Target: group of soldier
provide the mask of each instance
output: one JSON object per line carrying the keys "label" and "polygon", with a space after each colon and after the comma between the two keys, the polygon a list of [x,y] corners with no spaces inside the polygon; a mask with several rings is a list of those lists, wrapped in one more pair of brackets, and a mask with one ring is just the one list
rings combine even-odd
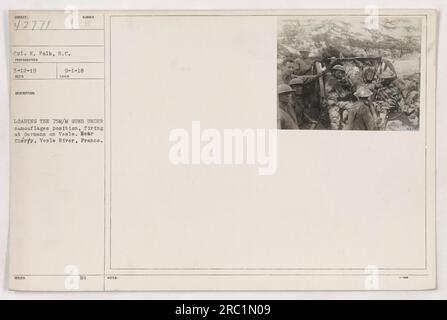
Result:
{"label": "group of soldier", "polygon": [[[283,60],[283,67],[278,77],[278,129],[300,129],[329,128],[333,130],[381,130],[385,129],[391,114],[398,114],[405,108],[402,104],[403,99],[401,90],[396,84],[397,74],[392,66],[386,67],[378,74],[375,67],[364,65],[360,70],[360,75],[353,81],[352,77],[348,77],[345,67],[337,58],[330,58],[324,69],[312,74],[313,61],[308,57],[309,50],[300,51],[301,57],[295,60],[287,59]],[[325,81],[320,81],[320,95],[315,93],[315,81],[323,76]]]}

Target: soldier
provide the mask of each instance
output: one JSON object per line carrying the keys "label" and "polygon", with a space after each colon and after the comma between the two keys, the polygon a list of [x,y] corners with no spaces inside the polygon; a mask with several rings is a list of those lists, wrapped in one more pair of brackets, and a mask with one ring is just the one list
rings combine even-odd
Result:
{"label": "soldier", "polygon": [[311,74],[313,60],[309,57],[310,51],[304,48],[299,51],[301,56],[294,61],[296,70],[295,73],[298,75],[306,75]]}
{"label": "soldier", "polygon": [[281,71],[278,78],[278,84],[288,84],[293,77],[293,73],[295,69],[294,61],[291,59],[285,59],[283,62],[282,70]]}
{"label": "soldier", "polygon": [[303,98],[302,100],[304,82],[301,77],[300,77],[292,79],[289,83],[289,85],[294,91],[292,95],[292,105],[294,109],[297,119],[298,124],[301,128],[302,125],[304,116],[303,115],[305,107],[304,105]]}
{"label": "soldier", "polygon": [[342,123],[342,117],[343,111],[348,110],[352,105],[352,86],[346,76],[345,68],[341,65],[336,65],[331,68],[332,74],[328,78],[325,85],[325,90],[327,94],[327,107],[331,129],[337,130],[341,129]]}
{"label": "soldier", "polygon": [[291,104],[291,95],[294,91],[289,85],[285,84],[280,84],[277,89],[278,97],[278,106],[277,121],[277,125],[279,129],[299,129],[298,123],[294,109]]}
{"label": "soldier", "polygon": [[396,74],[392,73],[391,71],[387,70],[382,73],[380,77],[381,81],[379,85],[379,89],[378,96],[383,97],[381,98],[385,100],[392,99],[394,103],[395,102],[397,103],[399,100],[403,98],[403,96],[401,90],[397,87],[395,82],[397,78]]}
{"label": "soldier", "polygon": [[346,125],[343,129],[346,130],[378,130],[376,122],[376,117],[374,116],[374,112],[371,107],[370,100],[369,100],[373,92],[366,87],[360,87],[354,94],[358,100],[354,103],[352,108],[348,111],[348,117]]}
{"label": "soldier", "polygon": [[310,117],[307,112],[309,108],[304,99],[303,95],[305,82],[302,77],[297,77],[290,81],[289,85],[294,91],[292,98],[292,104],[294,108],[296,115],[298,124],[300,128],[306,128],[304,127],[313,128],[318,123]]}
{"label": "soldier", "polygon": [[388,117],[392,114],[396,114],[400,112],[403,106],[405,109],[403,96],[401,91],[396,84],[397,75],[389,70],[385,70],[381,75],[381,82],[377,85],[378,87],[376,95],[376,99],[378,102],[379,108],[379,112],[387,116]]}
{"label": "soldier", "polygon": [[377,82],[375,79],[376,72],[374,68],[372,67],[368,67],[364,68],[362,76],[363,76],[363,81],[365,86],[374,93],[374,92],[376,88]]}
{"label": "soldier", "polygon": [[381,86],[378,90],[377,97],[378,109],[384,121],[382,126],[387,130],[391,128],[396,122],[400,122],[399,127],[404,127],[417,128],[419,120],[419,105],[411,103],[418,91],[412,93],[413,96],[410,96],[406,86],[404,80],[397,78],[396,74],[389,70],[385,70],[381,76]]}

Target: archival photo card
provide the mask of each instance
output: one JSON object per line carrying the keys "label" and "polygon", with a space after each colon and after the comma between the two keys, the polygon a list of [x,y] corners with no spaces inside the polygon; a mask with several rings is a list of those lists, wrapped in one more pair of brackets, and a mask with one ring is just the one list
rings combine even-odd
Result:
{"label": "archival photo card", "polygon": [[374,11],[321,9],[317,10],[210,11],[11,11],[9,15],[10,45],[10,121],[11,169],[10,191],[9,286],[11,290],[67,291],[218,290],[426,290],[436,288],[435,172],[437,13],[432,9]]}

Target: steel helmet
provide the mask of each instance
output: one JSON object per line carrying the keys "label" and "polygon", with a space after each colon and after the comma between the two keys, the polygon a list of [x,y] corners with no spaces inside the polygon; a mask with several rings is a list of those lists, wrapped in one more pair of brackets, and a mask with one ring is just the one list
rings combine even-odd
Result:
{"label": "steel helmet", "polygon": [[385,71],[381,73],[381,78],[384,79],[391,79],[396,77],[396,75],[390,70],[389,69],[385,70]]}
{"label": "steel helmet", "polygon": [[366,87],[362,86],[361,87],[357,89],[357,91],[353,94],[357,97],[362,98],[367,98],[371,96],[373,94],[371,90]]}
{"label": "steel helmet", "polygon": [[285,84],[280,84],[278,87],[278,94],[289,93],[295,92],[294,91],[289,85]]}
{"label": "steel helmet", "polygon": [[337,65],[333,66],[331,70],[335,70],[333,71],[337,70],[345,72],[345,70],[344,66],[340,65]]}
{"label": "steel helmet", "polygon": [[303,79],[300,77],[295,77],[297,78],[293,78],[289,83],[289,86],[296,85],[303,85],[304,83]]}

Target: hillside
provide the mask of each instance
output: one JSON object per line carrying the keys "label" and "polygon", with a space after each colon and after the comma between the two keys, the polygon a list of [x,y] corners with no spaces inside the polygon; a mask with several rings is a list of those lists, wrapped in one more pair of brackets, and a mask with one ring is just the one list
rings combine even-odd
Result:
{"label": "hillside", "polygon": [[390,58],[403,59],[409,55],[419,54],[421,45],[421,23],[419,18],[380,18],[378,22],[379,28],[367,28],[364,17],[352,17],[348,19],[329,17],[331,18],[314,18],[308,19],[285,18],[279,21],[278,46],[278,52],[279,58],[289,54],[293,55],[297,54],[300,48],[306,48],[311,51],[311,55],[318,57],[341,56],[345,57],[378,55]]}

